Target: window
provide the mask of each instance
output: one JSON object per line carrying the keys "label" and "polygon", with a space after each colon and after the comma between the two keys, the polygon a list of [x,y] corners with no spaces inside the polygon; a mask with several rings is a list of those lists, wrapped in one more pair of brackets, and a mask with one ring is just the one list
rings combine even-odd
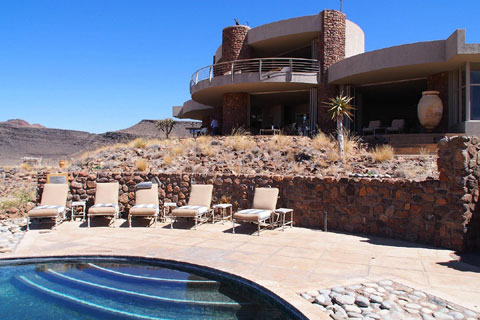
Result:
{"label": "window", "polygon": [[470,106],[471,114],[470,120],[480,120],[480,64],[473,64],[473,62],[470,66],[470,85],[471,83],[470,92]]}

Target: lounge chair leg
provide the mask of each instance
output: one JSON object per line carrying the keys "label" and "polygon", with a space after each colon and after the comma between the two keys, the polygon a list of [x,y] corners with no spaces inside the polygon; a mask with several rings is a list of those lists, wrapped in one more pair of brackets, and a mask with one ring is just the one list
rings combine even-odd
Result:
{"label": "lounge chair leg", "polygon": [[235,222],[232,216],[232,231],[233,229],[232,233],[235,234]]}
{"label": "lounge chair leg", "polygon": [[258,236],[260,236],[260,223],[257,224],[258,228]]}
{"label": "lounge chair leg", "polygon": [[131,227],[131,215],[129,215],[128,218],[128,223],[130,229]]}
{"label": "lounge chair leg", "polygon": [[90,227],[90,221],[91,217],[89,215],[87,218],[87,223],[89,229]]}
{"label": "lounge chair leg", "polygon": [[173,224],[175,221],[175,220],[172,216],[171,221],[171,229],[173,229]]}
{"label": "lounge chair leg", "polygon": [[154,218],[154,226],[156,229],[157,225],[157,221],[158,217],[156,215]]}

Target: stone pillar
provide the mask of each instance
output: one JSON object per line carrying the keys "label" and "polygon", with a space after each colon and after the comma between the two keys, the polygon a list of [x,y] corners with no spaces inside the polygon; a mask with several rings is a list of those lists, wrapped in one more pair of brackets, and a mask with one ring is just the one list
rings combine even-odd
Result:
{"label": "stone pillar", "polygon": [[427,82],[428,91],[438,91],[440,92],[439,96],[442,101],[443,107],[443,111],[442,118],[438,126],[432,130],[435,132],[444,133],[448,133],[448,101],[449,103],[448,94],[448,88],[449,90],[448,81],[448,72],[444,72],[435,74],[428,77]]}
{"label": "stone pillar", "polygon": [[238,26],[232,26],[224,28],[222,34],[222,55],[221,62],[234,61],[234,60],[247,59],[251,57],[251,50],[247,42],[247,34],[251,27],[240,25]]}
{"label": "stone pillar", "polygon": [[337,86],[328,84],[328,68],[335,63],[345,58],[345,39],[346,17],[344,13],[334,10],[325,10],[320,13],[322,24],[322,29],[318,41],[318,59],[320,63],[320,84],[318,90],[318,113],[317,122],[320,130],[327,132],[334,130],[335,124],[328,115],[328,107],[323,104],[330,98],[336,96],[339,92]]}
{"label": "stone pillar", "polygon": [[233,131],[231,130],[242,127],[246,128],[248,125],[248,113],[249,93],[225,93],[223,96],[223,101],[222,132],[224,134],[229,134]]}

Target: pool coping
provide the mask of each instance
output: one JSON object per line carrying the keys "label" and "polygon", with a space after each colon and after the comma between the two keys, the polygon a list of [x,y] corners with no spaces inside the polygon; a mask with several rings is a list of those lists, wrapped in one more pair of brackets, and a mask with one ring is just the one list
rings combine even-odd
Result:
{"label": "pool coping", "polygon": [[94,254],[90,255],[80,254],[74,254],[70,255],[56,255],[20,256],[0,257],[0,266],[16,263],[25,263],[46,262],[59,260],[64,261],[72,261],[83,258],[92,260],[119,261],[119,260],[150,263],[157,263],[164,266],[180,267],[185,270],[211,275],[215,278],[220,278],[224,280],[232,280],[242,285],[246,286],[264,296],[275,304],[279,304],[293,315],[299,319],[331,319],[329,317],[300,296],[296,293],[276,287],[269,288],[269,282],[262,283],[231,273],[212,267],[179,260],[123,254],[122,255],[112,254]]}

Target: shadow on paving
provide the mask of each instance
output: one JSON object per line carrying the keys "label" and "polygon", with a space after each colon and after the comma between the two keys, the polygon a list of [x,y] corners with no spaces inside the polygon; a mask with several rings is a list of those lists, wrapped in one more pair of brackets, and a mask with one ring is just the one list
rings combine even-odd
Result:
{"label": "shadow on paving", "polygon": [[457,253],[453,255],[456,260],[452,260],[447,262],[441,262],[437,264],[460,271],[465,272],[473,272],[480,273],[480,252],[475,252],[473,253]]}

